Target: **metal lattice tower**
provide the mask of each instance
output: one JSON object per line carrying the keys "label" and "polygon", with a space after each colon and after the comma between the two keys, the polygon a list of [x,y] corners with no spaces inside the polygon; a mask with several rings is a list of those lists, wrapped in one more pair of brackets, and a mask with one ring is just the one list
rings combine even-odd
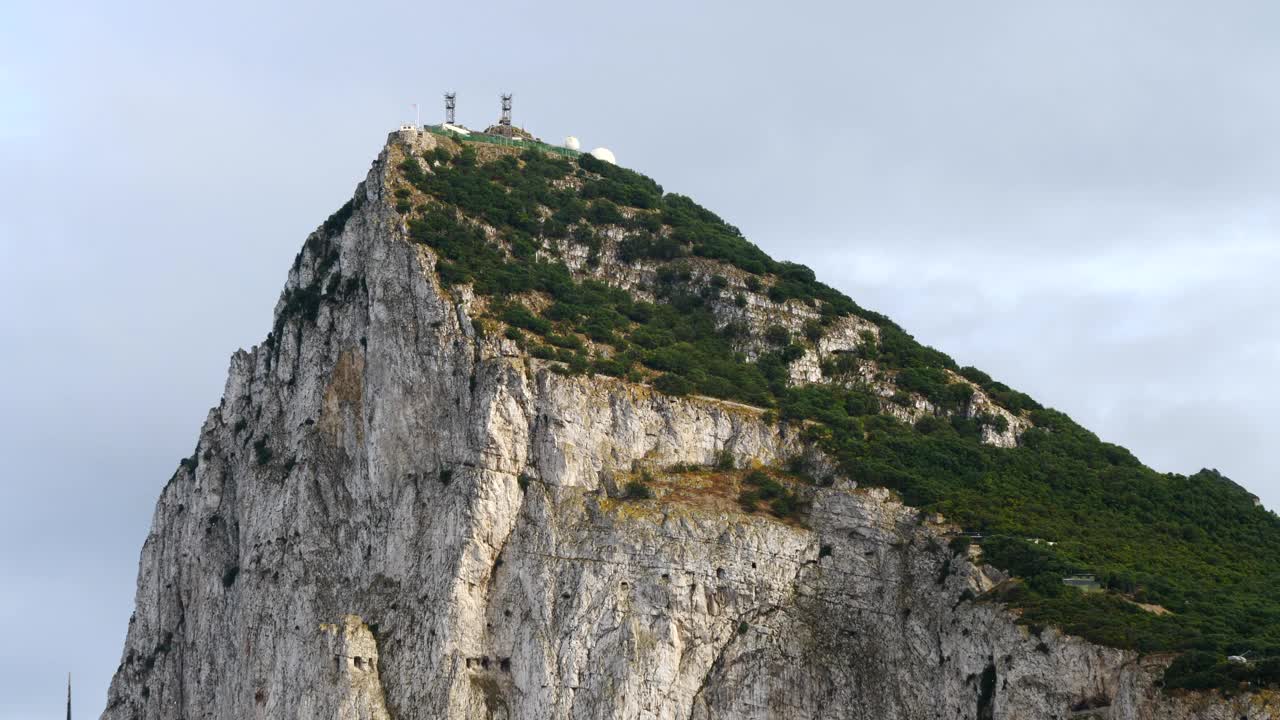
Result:
{"label": "metal lattice tower", "polygon": [[445,123],[451,125],[455,124],[456,92],[448,92],[444,94],[445,104],[445,114],[446,112]]}
{"label": "metal lattice tower", "polygon": [[512,94],[501,94],[501,108],[502,110],[499,125],[510,127],[512,123],[511,118]]}

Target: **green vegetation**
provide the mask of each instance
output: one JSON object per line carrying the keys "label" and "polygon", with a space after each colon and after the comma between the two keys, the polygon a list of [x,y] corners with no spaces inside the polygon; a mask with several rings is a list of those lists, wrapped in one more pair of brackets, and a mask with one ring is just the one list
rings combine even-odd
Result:
{"label": "green vegetation", "polygon": [[[1272,659],[1280,654],[1280,522],[1215,470],[1188,476],[1156,473],[1118,446],[1103,442],[1065,416],[915,340],[892,322],[818,282],[807,267],[772,260],[714,214],[636,173],[583,156],[575,163],[531,151],[481,164],[466,147],[459,153],[435,151],[430,170],[413,158],[401,165],[404,179],[429,197],[408,216],[412,238],[434,249],[443,285],[469,284],[490,301],[490,319],[505,324],[507,336],[566,375],[593,372],[644,382],[672,396],[694,393],[759,405],[781,422],[801,424],[807,437],[835,459],[843,473],[862,484],[892,488],[906,502],[984,534],[985,560],[1023,579],[1001,599],[1021,609],[1023,623],[1055,626],[1102,644],[1145,651],[1188,650],[1166,676],[1168,687],[1228,687],[1244,678],[1257,683],[1276,682]],[[711,258],[746,273],[742,287],[778,302],[793,300],[813,306],[821,318],[794,334],[779,326],[750,339],[744,326],[717,322],[713,307],[747,302],[723,271],[706,278],[684,258]],[[589,266],[601,256],[600,224],[625,234],[617,251],[624,262],[659,262],[651,303],[597,281],[577,279],[561,259],[567,246],[586,248]],[[788,368],[835,317],[854,314],[878,325],[878,341],[869,335],[859,349],[824,362],[823,373],[846,382],[789,387]],[[856,381],[856,370],[868,361],[894,380],[902,400],[919,393],[945,412],[909,425],[882,413],[882,399]],[[974,390],[957,375],[980,387],[1003,408],[1034,423],[1013,450],[981,444],[983,427],[1008,430],[1003,415],[965,416]],[[749,512],[765,506],[779,517],[799,517],[806,511],[800,498],[765,472],[748,473],[740,502]],[[286,313],[312,319],[330,290],[316,287],[286,298]],[[1085,594],[1061,584],[1064,574],[1095,573],[1108,592]],[[1253,650],[1254,665],[1225,664],[1225,654]],[[738,350],[746,339],[768,350],[751,361]],[[1138,603],[1161,604],[1170,614],[1147,613]],[[968,539],[952,543],[951,552],[963,552]]]}
{"label": "green vegetation", "polygon": [[1272,656],[1253,662],[1241,663],[1224,660],[1220,653],[1192,650],[1178,657],[1166,672],[1165,679],[1166,686],[1198,690],[1216,688],[1229,691],[1234,690],[1246,684],[1254,687],[1280,685],[1280,657]]}
{"label": "green vegetation", "polygon": [[[807,405],[800,412],[824,423],[808,432],[839,461],[843,471],[862,484],[886,486],[899,492],[907,504],[944,513],[950,520],[988,535],[982,544],[986,560],[1026,580],[1003,599],[1023,609],[1024,623],[1053,625],[1101,644],[1145,651],[1199,648],[1219,654],[1253,648],[1265,657],[1280,654],[1280,606],[1274,588],[1280,586],[1280,524],[1275,516],[1254,505],[1250,495],[1212,470],[1189,476],[1159,474],[1144,466],[1122,448],[1102,442],[1058,412],[1043,409],[1030,414],[1037,427],[1025,432],[1020,447],[1005,450],[980,444],[968,423],[953,417],[925,434],[883,415],[855,415],[841,412],[850,400],[846,391],[826,387],[808,392],[827,396],[826,402]],[[1093,572],[1111,592],[1087,596],[1061,584],[1064,575]],[[1143,611],[1134,602],[1159,604],[1173,613],[1162,616]],[[1056,541],[1055,545],[1031,542],[1031,537]],[[967,538],[952,546],[957,551],[967,544]]]}
{"label": "green vegetation", "polygon": [[735,459],[732,451],[725,449],[717,453],[715,464],[716,469],[724,471],[733,470],[735,466]]}
{"label": "green vegetation", "polygon": [[273,451],[267,444],[269,439],[265,436],[253,442],[253,448],[257,465],[265,465],[270,462],[273,456]]}
{"label": "green vegetation", "polygon": [[[346,202],[339,210],[334,212],[322,225],[321,232],[326,235],[335,235],[344,230],[347,222],[352,215],[354,211],[358,206],[356,200],[354,199]],[[360,194],[357,198],[364,198]]]}
{"label": "green vegetation", "polygon": [[284,304],[279,313],[272,331],[268,336],[266,343],[269,347],[273,347],[284,326],[290,319],[300,318],[306,323],[315,323],[322,305],[335,304],[356,293],[367,291],[365,280],[358,276],[345,276],[340,272],[334,272],[340,260],[340,250],[332,237],[342,230],[358,203],[349,202],[325,222],[317,233],[312,234],[294,259],[293,272],[300,273],[303,256],[308,254],[318,261],[308,285],[288,288],[283,296]]}
{"label": "green vegetation", "polygon": [[894,382],[905,390],[923,395],[936,405],[949,411],[957,411],[967,406],[973,395],[973,387],[964,383],[950,381],[945,370],[935,367],[906,367],[897,374]]}
{"label": "green vegetation", "polygon": [[745,489],[739,494],[738,502],[745,512],[755,512],[759,504],[767,504],[772,514],[780,518],[798,518],[808,511],[807,504],[791,490],[771,476],[760,470],[753,470],[743,477],[743,484],[751,489]]}
{"label": "green vegetation", "polygon": [[624,499],[632,500],[641,499],[648,499],[652,498],[652,493],[649,488],[643,481],[637,480],[632,480],[626,483],[622,497]]}
{"label": "green vegetation", "polygon": [[237,565],[226,568],[222,576],[222,584],[224,588],[230,588],[235,582],[240,572],[240,567]]}

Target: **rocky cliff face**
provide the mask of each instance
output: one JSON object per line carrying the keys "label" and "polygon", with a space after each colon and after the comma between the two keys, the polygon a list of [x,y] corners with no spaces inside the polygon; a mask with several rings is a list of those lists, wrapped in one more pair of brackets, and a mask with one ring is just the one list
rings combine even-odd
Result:
{"label": "rocky cliff face", "polygon": [[[741,511],[734,499],[746,468],[816,451],[755,408],[706,398],[664,396],[645,386],[600,376],[562,377],[500,336],[478,334],[472,323],[475,298],[439,287],[432,251],[409,241],[387,184],[395,154],[433,141],[407,132],[394,136],[358,191],[351,215],[310,237],[292,271],[270,343],[233,356],[224,397],[205,422],[196,449],[163,490],[141,558],[136,610],[103,718],[360,718],[875,718],[1263,718],[1280,713],[1271,697],[1165,696],[1155,686],[1161,661],[1088,644],[1050,629],[1034,635],[996,601],[974,601],[1003,578],[947,548],[944,522],[900,504],[890,493],[837,479],[832,486],[803,488],[813,507],[804,524]],[[289,313],[290,292],[320,285],[328,292],[309,314]],[[652,499],[624,498],[625,481],[641,471],[651,478]]]}

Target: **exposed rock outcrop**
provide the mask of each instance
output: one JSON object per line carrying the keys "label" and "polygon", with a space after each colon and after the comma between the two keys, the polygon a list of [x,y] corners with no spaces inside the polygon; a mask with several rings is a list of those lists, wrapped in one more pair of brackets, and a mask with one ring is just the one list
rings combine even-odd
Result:
{"label": "exposed rock outcrop", "polygon": [[[762,411],[722,400],[666,397],[645,386],[603,377],[564,377],[472,327],[472,297],[439,287],[430,250],[409,242],[385,181],[398,143],[431,144],[429,135],[398,134],[375,163],[345,223],[312,236],[291,273],[271,342],[233,356],[224,397],[204,423],[195,453],[164,487],[141,558],[136,611],[103,718],[395,718],[1069,718],[1233,720],[1276,716],[1271,696],[1168,696],[1157,690],[1160,662],[1046,631],[1035,636],[1002,606],[981,596],[1001,579],[946,546],[946,527],[899,502],[886,490],[858,488],[846,480],[806,490],[813,506],[805,526],[694,498],[621,499],[615,477],[639,467],[698,466],[771,464],[808,450],[795,430],[767,421]],[[312,312],[295,312],[289,294],[318,285],[327,290]],[[844,340],[855,345],[861,328],[851,326]]]}

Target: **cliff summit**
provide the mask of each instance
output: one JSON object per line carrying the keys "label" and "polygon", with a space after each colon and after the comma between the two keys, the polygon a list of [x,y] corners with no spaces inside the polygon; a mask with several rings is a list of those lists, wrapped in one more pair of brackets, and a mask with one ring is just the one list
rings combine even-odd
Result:
{"label": "cliff summit", "polygon": [[810,268],[769,258],[720,217],[638,173],[583,155],[414,127],[393,133],[352,199],[308,237],[289,272],[270,335],[260,346],[234,354],[223,397],[161,494],[140,563],[136,607],[103,718],[335,718],[369,720],[445,718],[1001,718],[1226,719],[1279,717],[1280,521],[1218,473],[1161,474],[1031,398],[916,341],[898,325],[818,281]]}

